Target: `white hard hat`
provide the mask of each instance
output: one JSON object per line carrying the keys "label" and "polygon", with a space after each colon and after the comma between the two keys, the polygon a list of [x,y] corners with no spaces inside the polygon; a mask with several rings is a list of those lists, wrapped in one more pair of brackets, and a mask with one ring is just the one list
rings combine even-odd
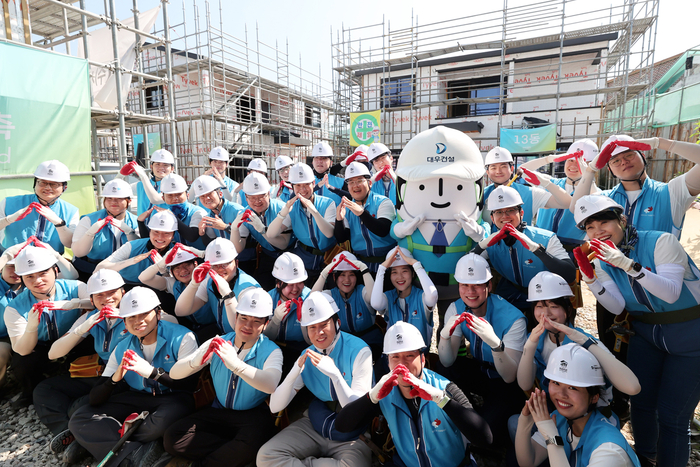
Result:
{"label": "white hard hat", "polygon": [[511,207],[520,206],[523,204],[522,198],[516,189],[502,185],[497,187],[492,191],[487,200],[487,204],[488,210],[492,212],[497,210]]}
{"label": "white hard hat", "polygon": [[[398,252],[396,252],[396,258],[391,267],[404,266],[408,266],[408,263],[406,263]],[[409,258],[413,258],[412,254],[406,249],[402,247],[399,247],[405,256]],[[395,249],[393,249],[387,253],[386,257],[387,261],[391,256]]]}
{"label": "white hard hat", "polygon": [[135,315],[148,312],[161,305],[157,295],[153,290],[145,287],[134,287],[124,295],[120,303],[119,310],[119,316],[123,319]]}
{"label": "white hard hat", "polygon": [[587,138],[575,141],[567,150],[566,154],[572,154],[580,150],[583,152],[583,160],[586,162],[591,162],[597,155],[599,151],[596,143],[590,139]]}
{"label": "white hard hat", "polygon": [[369,147],[368,151],[366,153],[368,157],[369,161],[371,161],[376,158],[386,153],[391,153],[390,149],[385,145],[381,143],[372,143]]}
{"label": "white hard hat", "polygon": [[[609,144],[615,141],[635,141],[634,138],[627,135],[612,135],[603,143],[602,147],[603,149]],[[630,150],[629,148],[622,146],[617,146],[612,152],[611,157]]]}
{"label": "white hard hat", "polygon": [[230,160],[229,153],[225,148],[220,146],[212,149],[209,154],[209,160],[216,160],[228,162]]}
{"label": "white hard hat", "polygon": [[174,158],[173,154],[169,151],[165,149],[159,149],[154,151],[150,158],[150,163],[166,163],[174,165]]}
{"label": "white hard hat", "polygon": [[488,282],[493,277],[487,261],[482,257],[474,253],[470,253],[460,258],[456,266],[454,275],[456,282],[463,284],[483,284]]}
{"label": "white hard hat", "polygon": [[[343,271],[357,271],[357,269],[347,262],[341,261],[334,269],[334,271],[342,272]],[[347,251],[342,252],[337,254],[333,259],[334,261],[342,255],[344,255],[347,260],[352,261],[357,261],[357,257],[353,254]]]}
{"label": "white hard hat", "polygon": [[232,242],[226,238],[218,237],[207,245],[205,252],[205,261],[208,261],[212,265],[228,263],[236,259],[238,254]]}
{"label": "white hard hat", "polygon": [[484,165],[489,166],[487,165],[498,163],[513,163],[514,161],[513,157],[509,150],[501,147],[493,147],[487,154],[484,160]]}
{"label": "white hard hat", "polygon": [[19,276],[23,276],[47,270],[56,264],[58,260],[54,255],[49,253],[45,248],[36,247],[32,245],[28,245],[15,257],[15,273]]}
{"label": "white hard hat", "polygon": [[624,211],[623,207],[611,198],[601,195],[587,195],[578,199],[575,205],[574,212],[574,217],[577,227],[582,230],[585,230],[585,221],[590,217],[603,211],[612,210],[621,215]]}
{"label": "white hard hat", "polygon": [[304,163],[297,163],[290,168],[289,179],[289,183],[293,184],[308,183],[315,183],[315,179],[312,168]]}
{"label": "white hard hat", "polygon": [[292,284],[305,281],[308,277],[303,261],[300,257],[295,254],[289,252],[285,252],[278,257],[275,262],[272,273],[273,277],[285,283]]}
{"label": "white hard hat", "polygon": [[279,171],[280,170],[285,167],[290,166],[294,164],[293,160],[289,157],[285,155],[279,155],[275,160],[275,170]]}
{"label": "white hard hat", "polygon": [[178,230],[178,222],[176,216],[169,210],[164,210],[151,215],[147,227],[151,230],[161,231],[168,232],[174,232]]}
{"label": "white hard hat", "polygon": [[218,180],[211,176],[207,175],[202,175],[193,181],[192,187],[194,190],[195,197],[199,198],[201,196],[212,192],[221,189],[221,185]]}
{"label": "white hard hat", "polygon": [[249,163],[247,167],[248,170],[253,170],[265,173],[267,173],[268,168],[266,163],[263,159],[257,158],[256,159],[252,159]]}
{"label": "white hard hat", "polygon": [[134,195],[130,184],[124,180],[115,178],[106,183],[103,189],[102,193],[105,198],[130,198]]}
{"label": "white hard hat", "polygon": [[183,177],[178,174],[170,173],[161,180],[160,187],[162,194],[168,194],[181,193],[186,192],[188,188],[187,183]]}
{"label": "white hard hat", "polygon": [[189,251],[178,248],[170,262],[166,262],[166,267],[172,267],[182,263],[184,263],[192,260],[198,258],[197,256]]}
{"label": "white hard hat", "polygon": [[67,166],[58,160],[51,160],[40,163],[34,173],[34,177],[44,180],[56,182],[66,182],[70,180],[70,172]]}
{"label": "white hard hat", "polygon": [[256,172],[253,172],[246,176],[243,182],[243,186],[242,191],[247,195],[258,195],[268,193],[270,192],[270,184],[266,176]]}
{"label": "white hard hat", "polygon": [[315,291],[310,293],[304,301],[302,307],[300,324],[304,327],[322,322],[329,319],[338,312],[338,308],[331,296],[319,291]]}
{"label": "white hard hat", "polygon": [[579,345],[574,343],[571,343],[555,348],[550,355],[547,366],[543,375],[551,381],[555,381],[563,384],[578,387],[605,386],[605,382],[603,370],[599,362],[591,352]]}
{"label": "white hard hat", "polygon": [[312,153],[312,157],[333,157],[333,151],[330,145],[326,142],[320,142],[313,147]]}
{"label": "white hard hat", "polygon": [[345,180],[355,177],[362,176],[369,178],[371,175],[366,165],[362,163],[358,162],[352,162],[346,167],[345,174]]}
{"label": "white hard hat", "polygon": [[263,318],[269,317],[273,312],[272,296],[263,289],[259,287],[255,287],[246,291],[239,297],[236,312],[239,314],[256,317]]}
{"label": "white hard hat", "polygon": [[123,278],[119,272],[109,269],[100,269],[92,274],[88,280],[87,285],[87,291],[89,295],[91,295],[120,288],[125,285]]}
{"label": "white hard hat", "polygon": [[415,181],[440,177],[448,177],[463,180],[477,180],[484,176],[485,170],[480,150],[470,137],[460,131],[442,126],[438,126],[431,129],[421,132],[408,142],[402,152],[397,165],[396,174],[403,179]]}
{"label": "white hard hat", "polygon": [[367,145],[363,144],[357,146],[354,152],[358,152],[358,151],[362,152],[366,154],[369,148]]}
{"label": "white hard hat", "polygon": [[395,353],[420,350],[426,347],[424,340],[420,331],[412,324],[402,321],[398,321],[386,330],[383,342],[383,353],[388,355]]}
{"label": "white hard hat", "polygon": [[550,300],[565,297],[569,297],[573,296],[573,292],[567,282],[559,275],[546,271],[541,271],[532,278],[528,286],[528,302],[536,302],[542,300]]}

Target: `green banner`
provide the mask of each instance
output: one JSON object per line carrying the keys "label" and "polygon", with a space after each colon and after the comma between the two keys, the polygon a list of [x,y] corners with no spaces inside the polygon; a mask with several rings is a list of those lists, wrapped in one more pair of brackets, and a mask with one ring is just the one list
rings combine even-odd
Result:
{"label": "green banner", "polygon": [[556,148],[556,126],[553,124],[531,129],[510,129],[500,128],[500,141],[499,145],[514,154],[532,153],[553,152]]}
{"label": "green banner", "polygon": [[[67,165],[71,173],[91,171],[90,98],[88,64],[85,60],[6,42],[0,42],[0,176],[32,174],[40,162],[56,159]],[[79,208],[81,215],[95,211],[95,197],[91,176],[72,177],[63,199]],[[0,196],[5,197],[33,192],[33,178],[0,179]]]}

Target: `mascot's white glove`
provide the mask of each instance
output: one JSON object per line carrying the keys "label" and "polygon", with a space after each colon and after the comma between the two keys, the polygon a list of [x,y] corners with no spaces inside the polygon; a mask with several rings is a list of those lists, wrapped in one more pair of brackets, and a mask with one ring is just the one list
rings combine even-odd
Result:
{"label": "mascot's white glove", "polygon": [[485,235],[485,229],[481,226],[473,219],[469,217],[462,211],[454,214],[454,218],[458,221],[462,228],[465,234],[473,240],[477,242],[481,241]]}
{"label": "mascot's white glove", "polygon": [[424,220],[424,216],[418,216],[409,221],[405,221],[397,223],[394,227],[394,232],[397,237],[402,238],[412,234],[416,229]]}

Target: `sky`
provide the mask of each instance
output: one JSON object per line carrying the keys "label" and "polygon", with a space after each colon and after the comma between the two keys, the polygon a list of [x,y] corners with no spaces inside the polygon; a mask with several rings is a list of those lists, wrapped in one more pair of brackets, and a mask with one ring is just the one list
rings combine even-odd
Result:
{"label": "sky", "polygon": [[[292,2],[284,0],[244,1],[221,0],[224,31],[235,37],[244,38],[247,24],[249,43],[253,45],[256,31],[261,41],[274,47],[276,41],[282,46],[288,40],[290,61],[298,65],[300,54],[302,67],[316,74],[320,72],[325,82],[333,79],[331,59],[331,30],[335,41],[339,30],[343,28],[353,28],[385,22],[391,25],[392,30],[410,26],[412,14],[420,25],[437,22],[447,19],[474,15],[495,10],[495,2],[487,2],[443,0],[385,0],[381,1],[357,0],[346,2],[311,0]],[[656,39],[655,56],[656,61],[675,55],[700,44],[700,35],[697,31],[697,25],[700,18],[700,2],[688,0],[659,0],[660,9]],[[170,23],[174,25],[182,22],[184,6],[188,29],[192,29],[195,21],[194,6],[195,0],[171,0],[169,5]],[[567,12],[575,13],[586,10],[608,9],[612,5],[621,5],[623,0],[575,0],[566,3]],[[124,18],[131,15],[131,0],[117,0],[118,18]],[[210,4],[210,15],[214,24],[219,27],[219,0],[213,0]],[[508,0],[508,8],[544,2],[542,0]],[[160,4],[158,0],[139,0],[139,7],[142,12]],[[93,11],[101,11],[104,3],[100,0],[87,0],[87,8]],[[205,24],[205,0],[197,0],[201,24]],[[519,10],[526,14],[530,6]]]}

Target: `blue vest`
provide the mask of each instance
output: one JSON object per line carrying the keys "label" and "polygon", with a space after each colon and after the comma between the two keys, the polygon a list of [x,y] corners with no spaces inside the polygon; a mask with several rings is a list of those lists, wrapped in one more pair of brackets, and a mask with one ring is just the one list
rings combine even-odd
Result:
{"label": "blue vest", "polygon": [[[267,398],[268,394],[254,388],[241,378],[228,369],[218,355],[214,354],[211,360],[210,369],[216,396],[217,407],[238,410],[247,410],[258,406]],[[249,365],[261,370],[270,354],[279,347],[262,334],[248,352],[243,361]],[[221,337],[233,343],[235,339],[235,331]]]}
{"label": "blue vest", "polygon": [[[457,466],[464,458],[467,445],[466,439],[461,432],[445,412],[436,403],[420,399],[420,406],[418,410],[418,420],[414,420],[399,389],[395,387],[387,396],[379,401],[380,408],[386,419],[400,458],[407,467]],[[444,390],[449,381],[440,375],[427,369],[423,369],[422,380],[432,386]]]}
{"label": "blue vest", "polygon": [[[207,288],[209,309],[215,320],[220,331],[224,333],[234,332],[233,326],[229,323],[224,304],[224,300],[217,297],[214,291],[216,287],[212,279],[208,278]],[[231,288],[237,299],[242,291],[250,287],[260,287],[259,283],[252,277],[238,268],[233,286]]]}
{"label": "blue vest", "polygon": [[[348,386],[352,386],[352,375],[354,363],[359,351],[368,346],[360,338],[341,332],[332,351],[329,355],[332,359],[339,370]],[[338,398],[330,378],[321,372],[308,360],[302,371],[302,378],[305,385],[318,399],[324,402],[338,401]],[[313,346],[309,346],[307,350],[319,351]]]}
{"label": "blue vest", "polygon": [[[141,273],[153,264],[149,257],[148,257],[137,263],[119,271],[126,283],[142,285],[138,278]],[[149,238],[144,238],[128,242],[131,246],[130,258],[134,257],[147,252],[153,248]],[[174,239],[167,248],[169,251],[174,245]]]}
{"label": "blue vest", "polygon": [[[156,350],[151,365],[155,368],[163,368],[167,373],[179,359],[179,351],[182,340],[190,331],[184,326],[161,320],[158,322]],[[133,390],[154,395],[174,392],[175,390],[150,379],[143,377],[132,371],[125,371],[124,379]],[[131,349],[144,359],[139,338],[130,334],[128,338],[121,340],[113,352],[117,362],[121,362],[125,351]]]}
{"label": "blue vest", "polygon": [[403,321],[414,325],[421,333],[425,343],[431,342],[432,336],[433,325],[426,317],[423,301],[423,290],[413,285],[409,296],[405,298],[406,311],[402,310],[399,305],[399,297],[395,288],[385,292],[388,304],[384,317],[387,322],[387,328],[399,321]]}
{"label": "blue vest", "polygon": [[[289,214],[293,231],[298,240],[308,247],[314,248],[325,252],[336,244],[335,237],[328,238],[321,232],[312,216],[307,217],[301,202],[297,202],[292,207]],[[314,194],[314,205],[316,209],[322,216],[333,202],[330,198]]]}
{"label": "blue vest", "polygon": [[567,419],[561,415],[555,410],[557,428],[559,434],[564,442],[564,448],[570,464],[573,467],[585,467],[589,465],[591,456],[594,451],[604,443],[613,443],[624,449],[635,467],[640,467],[639,461],[636,455],[618,428],[611,424],[609,420],[597,410],[592,412],[584,428],[582,435],[579,440],[576,450],[572,452],[570,444],[567,439],[569,427]]}
{"label": "blue vest", "polygon": [[[304,336],[302,332],[301,326],[297,318],[297,308],[296,304],[292,303],[290,311],[280,326],[277,337],[275,340],[279,342],[305,342]],[[272,298],[273,309],[277,307],[280,297],[278,289],[276,287],[267,292]],[[311,291],[308,287],[304,287],[300,296],[304,301]]]}
{"label": "blue vest", "polygon": [[[352,250],[356,255],[367,256],[380,256],[384,257],[398,243],[390,236],[380,237],[369,231],[360,218],[348,209],[346,213],[351,238],[350,239]],[[372,217],[376,218],[380,204],[388,198],[370,191],[364,205],[365,211],[369,213]]]}
{"label": "blue vest", "polygon": [[[323,196],[329,198],[335,202],[337,207],[341,200],[341,197],[334,193],[324,185],[317,190],[315,194]],[[342,189],[345,181],[343,178],[333,175],[328,172],[328,176],[329,184],[338,189]],[[319,178],[315,176],[315,183],[318,185],[323,179],[323,177]]]}
{"label": "blue vest", "polygon": [[[522,287],[527,287],[531,280],[537,273],[547,270],[545,266],[537,256],[526,248],[518,241],[511,247],[507,246],[504,241],[500,241],[496,244],[486,249],[493,268],[497,270],[500,274],[512,283]],[[551,238],[556,235],[552,232],[535,227],[526,226],[522,233],[533,241],[542,245],[546,248]]]}
{"label": "blue vest", "polygon": [[[137,205],[137,216],[148,210],[152,205],[149,199],[143,186],[143,182],[139,181],[136,185]],[[160,181],[156,181],[150,176],[150,182],[158,193],[160,193]]]}
{"label": "blue vest", "polygon": [[[522,312],[498,295],[493,294],[489,294],[487,301],[487,310],[484,319],[490,323],[496,335],[502,340],[517,320],[526,320]],[[480,337],[470,330],[468,326],[464,322],[459,325],[463,335],[470,343],[471,353],[477,361],[486,363],[488,368],[482,367],[482,371],[486,373],[489,378],[501,378],[495,366],[492,351],[490,347],[484,343]],[[459,315],[467,310],[464,301],[460,299],[454,302],[456,309],[456,314]]]}
{"label": "blue vest", "polygon": [[[266,226],[269,226],[276,217],[279,212],[285,205],[285,203],[279,199],[271,199],[268,207],[261,219]],[[248,224],[247,228],[250,234],[261,247],[267,251],[272,256],[276,258],[282,251],[273,246],[264,238],[262,233],[257,232],[252,226]]]}
{"label": "blue vest", "polygon": [[[2,241],[3,250],[23,242],[33,235],[43,242],[47,243],[60,254],[64,254],[64,247],[55,226],[33,209],[26,217],[8,225],[4,230],[4,237]],[[5,215],[10,215],[21,209],[26,208],[33,202],[40,203],[38,197],[34,193],[30,194],[13,196],[5,198]],[[64,221],[69,222],[78,212],[78,208],[59,198],[48,207]]]}
{"label": "blue vest", "polygon": [[[170,210],[181,222],[187,226],[189,226],[193,216],[198,212],[202,212],[203,216],[207,214],[205,209],[188,202],[171,205],[164,205],[164,207]],[[179,232],[175,232],[174,241],[177,242],[181,242],[185,244],[201,250],[205,250],[206,246],[200,236],[198,239],[192,242],[188,241],[182,241],[180,237]]]}
{"label": "blue vest", "polygon": [[[555,233],[562,243],[569,244],[582,244],[586,237],[585,232],[577,227],[573,215],[569,209],[557,209],[539,208],[536,223],[538,227]],[[553,183],[565,190],[567,178],[552,179]]]}
{"label": "blue vest", "polygon": [[[629,275],[621,269],[612,266],[600,260],[603,270],[614,280],[625,300],[625,309],[633,315],[639,315],[643,313],[656,313],[686,309],[698,305],[698,301],[693,296],[686,284],[689,280],[684,280],[680,296],[674,303],[670,304],[660,299],[647,291]],[[645,268],[656,274],[656,267],[654,259],[654,253],[658,239],[666,232],[654,231],[637,231],[639,240],[627,256],[640,264]],[[688,260],[692,270],[698,271],[689,256]],[[696,276],[692,281],[700,279]]]}
{"label": "blue vest", "polygon": [[[129,241],[125,233],[121,233],[117,239],[114,234],[110,225],[106,225],[95,235],[92,247],[86,256],[94,262],[100,262],[109,256],[121,246]],[[105,218],[109,215],[105,209],[97,211],[81,217],[87,217],[92,225]],[[128,211],[125,214],[124,222],[138,233],[138,228],[137,217]]]}
{"label": "blue vest", "polygon": [[[38,331],[38,340],[41,342],[49,342],[54,341],[70,330],[73,324],[82,313],[80,309],[72,310],[46,310],[41,316]],[[55,295],[52,301],[70,300],[74,298],[79,298],[78,289],[81,283],[75,280],[57,279],[55,282]],[[18,296],[11,301],[6,305],[13,308],[23,317],[27,319],[32,306],[39,301],[34,296],[28,289],[24,289]]]}
{"label": "blue vest", "polygon": [[[107,321],[103,320],[92,327],[89,332],[94,337],[94,347],[102,362],[107,362],[111,354],[118,344],[130,335],[125,327],[123,319],[117,319],[112,327],[108,329]],[[96,308],[87,314],[87,319],[99,312]]]}
{"label": "blue vest", "polygon": [[[510,187],[515,189],[520,195],[523,202],[522,208],[523,210],[523,214],[522,221],[527,223],[527,225],[532,225],[532,221],[534,213],[532,190],[531,186],[520,183],[513,183]],[[496,187],[496,185],[492,183],[485,188],[484,193],[484,200],[488,200],[488,197]]]}
{"label": "blue vest", "polygon": [[286,202],[290,200],[294,195],[293,190],[285,186],[277,197],[278,186],[276,190],[274,186],[271,190],[271,199],[277,199],[281,201],[286,204]]}
{"label": "blue vest", "polygon": [[[4,280],[0,276],[0,338],[7,338],[8,336],[7,329],[4,320],[4,312],[7,305],[16,297],[18,293],[12,290],[10,285]],[[21,293],[23,287],[20,287],[19,292]]]}
{"label": "blue vest", "polygon": [[[238,203],[231,202],[224,199],[219,216],[226,224],[232,224],[240,212],[246,209]],[[217,237],[222,237],[230,240],[230,233],[223,230],[212,229]],[[208,217],[214,217],[213,213],[210,209],[204,208]],[[237,228],[234,224],[230,228]]]}
{"label": "blue vest", "polygon": [[673,225],[671,202],[668,186],[669,184],[653,180],[647,177],[643,184],[641,192],[634,203],[630,204],[625,190],[621,182],[610,190],[605,190],[600,194],[610,197],[624,208],[624,213],[627,217],[628,223],[632,225],[639,231],[658,231],[671,233],[679,239],[683,225],[683,220],[680,226]]}
{"label": "blue vest", "polygon": [[358,284],[348,299],[344,299],[337,286],[330,290],[332,296],[339,309],[339,314],[342,331],[352,334],[364,331],[374,325],[375,321],[375,313],[367,308],[366,304],[362,296],[364,289],[364,284]]}
{"label": "blue vest", "polygon": [[378,194],[389,198],[392,202],[392,204],[396,205],[396,186],[393,180],[390,179],[388,186],[385,186],[383,179],[380,179],[373,183],[371,187],[371,191]]}
{"label": "blue vest", "polygon": [[[198,310],[192,314],[184,317],[178,317],[178,319],[188,319],[197,324],[202,325],[206,325],[211,324],[215,322],[215,318],[211,313],[209,307],[205,304]],[[173,286],[173,296],[175,297],[176,301],[184,291],[187,286],[188,285],[176,280]]]}

